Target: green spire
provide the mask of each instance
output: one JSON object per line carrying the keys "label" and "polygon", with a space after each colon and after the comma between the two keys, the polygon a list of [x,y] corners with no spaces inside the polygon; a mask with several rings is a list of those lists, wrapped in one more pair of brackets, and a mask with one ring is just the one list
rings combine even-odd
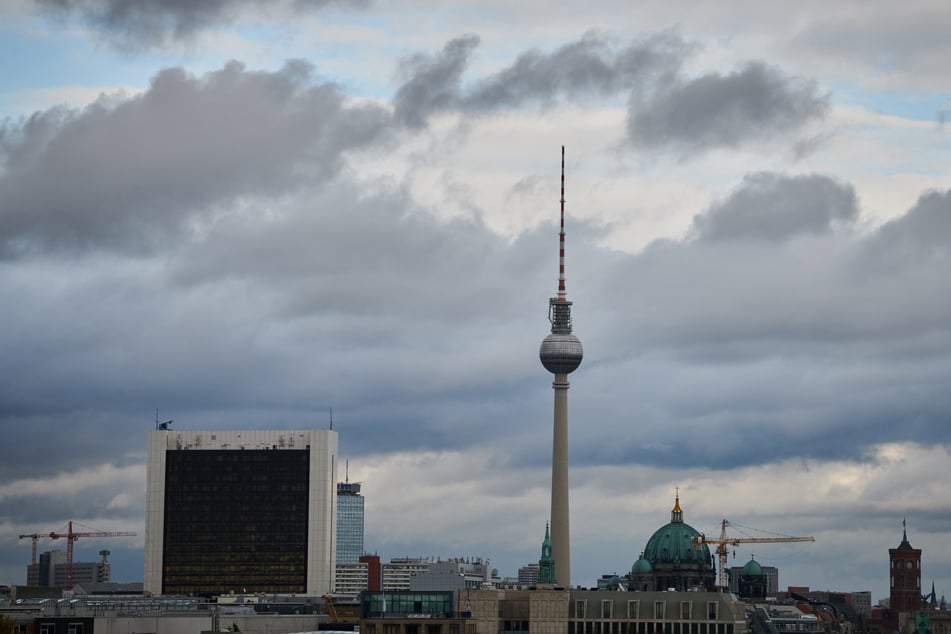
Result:
{"label": "green spire", "polygon": [[551,584],[555,583],[554,574],[554,560],[552,556],[552,546],[550,538],[549,527],[548,523],[546,523],[545,537],[542,546],[542,550],[541,557],[539,561],[539,583]]}

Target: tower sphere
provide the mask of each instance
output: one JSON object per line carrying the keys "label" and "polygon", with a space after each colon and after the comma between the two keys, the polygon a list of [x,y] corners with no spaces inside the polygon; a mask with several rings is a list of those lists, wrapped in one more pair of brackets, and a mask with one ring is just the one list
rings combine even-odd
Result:
{"label": "tower sphere", "polygon": [[583,350],[580,340],[571,333],[551,333],[542,341],[539,352],[539,357],[544,367],[553,374],[567,374],[578,368],[583,358]]}

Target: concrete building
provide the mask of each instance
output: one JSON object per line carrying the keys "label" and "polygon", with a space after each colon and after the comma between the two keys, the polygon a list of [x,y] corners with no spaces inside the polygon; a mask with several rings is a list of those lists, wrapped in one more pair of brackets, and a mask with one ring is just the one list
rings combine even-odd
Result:
{"label": "concrete building", "polygon": [[364,591],[369,589],[369,566],[367,562],[337,562],[336,566],[335,581],[335,593],[344,594],[356,595]]}
{"label": "concrete building", "polygon": [[37,634],[128,634],[147,632],[158,634],[195,634],[199,632],[217,633],[227,630],[243,632],[247,634],[285,634],[298,632],[333,631],[323,600],[313,597],[295,597],[255,596],[251,602],[242,601],[251,597],[231,597],[236,602],[229,604],[218,603],[196,598],[168,597],[148,597],[125,595],[26,600],[11,606],[0,606],[0,615],[12,619],[17,632]]}
{"label": "concrete building", "polygon": [[568,375],[579,367],[583,357],[583,350],[579,339],[572,333],[571,302],[567,300],[565,281],[565,209],[564,186],[564,147],[562,148],[559,251],[559,271],[557,296],[549,299],[549,318],[552,333],[545,337],[539,349],[539,358],[545,369],[554,375],[553,387],[554,395],[551,505],[550,525],[554,579],[556,583],[565,587],[571,586],[570,554],[567,393],[569,386]]}
{"label": "concrete building", "polygon": [[426,571],[415,575],[410,580],[410,591],[438,591],[480,588],[482,584],[490,582],[492,577],[488,564],[478,560],[474,562],[468,562],[461,559],[432,562]]}
{"label": "concrete building", "polygon": [[[51,550],[39,554],[37,564],[30,564],[27,568],[27,587],[48,587],[65,588],[67,584],[67,553],[60,550]],[[74,562],[72,568],[72,583],[108,583],[111,579],[111,565],[107,559],[109,550],[100,551],[102,558],[100,562]]]}
{"label": "concrete building", "polygon": [[536,563],[530,563],[518,569],[517,583],[520,585],[536,585],[539,580],[539,565]]}
{"label": "concrete building", "polygon": [[361,484],[347,481],[337,484],[337,522],[336,562],[341,563],[356,563],[364,553],[364,497],[360,494]]}
{"label": "concrete building", "polygon": [[289,593],[319,595],[333,591],[335,564],[337,433],[331,430],[290,430],[180,431],[157,429],[149,433],[148,473],[147,478],[144,586],[146,593],[209,596],[238,592]]}
{"label": "concrete building", "polygon": [[38,570],[36,587],[63,587],[65,581],[61,582],[58,586],[55,582],[57,565],[63,567],[63,581],[65,578],[66,552],[59,550],[50,550],[39,555],[38,560]]}
{"label": "concrete building", "polygon": [[603,634],[740,634],[746,629],[745,606],[727,593],[711,592],[628,592],[587,590],[549,589],[515,590],[494,588],[436,592],[365,593],[361,597],[360,631],[365,634],[408,634],[412,633],[469,634],[525,633],[532,634],[586,634],[596,632]]}
{"label": "concrete building", "polygon": [[405,591],[410,590],[410,581],[413,576],[428,571],[432,560],[421,558],[403,557],[399,558],[393,558],[388,562],[382,564],[382,592]]}

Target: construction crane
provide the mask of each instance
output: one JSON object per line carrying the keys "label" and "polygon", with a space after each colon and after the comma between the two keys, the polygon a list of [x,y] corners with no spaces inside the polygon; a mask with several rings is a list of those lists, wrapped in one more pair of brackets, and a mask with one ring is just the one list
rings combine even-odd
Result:
{"label": "construction crane", "polygon": [[120,531],[107,532],[101,531],[79,532],[73,532],[73,521],[69,521],[67,534],[63,534],[52,532],[47,535],[52,539],[56,539],[63,538],[67,539],[67,555],[66,580],[64,589],[68,591],[72,589],[73,546],[76,540],[82,537],[106,537],[135,536],[136,532]]}
{"label": "construction crane", "polygon": [[719,586],[724,589],[729,587],[727,572],[729,546],[736,546],[742,543],[769,543],[792,542],[815,542],[815,537],[794,537],[786,536],[764,537],[727,537],[727,527],[731,525],[727,519],[723,519],[721,523],[721,533],[719,539],[707,538],[703,532],[691,541],[698,550],[702,544],[715,545],[719,561]]}
{"label": "construction crane", "polygon": [[32,547],[31,566],[29,569],[28,578],[28,582],[36,583],[37,579],[31,579],[29,575],[38,575],[36,567],[37,563],[37,544],[39,539],[45,536],[35,533],[33,534],[23,534],[19,535],[19,539],[32,538]]}

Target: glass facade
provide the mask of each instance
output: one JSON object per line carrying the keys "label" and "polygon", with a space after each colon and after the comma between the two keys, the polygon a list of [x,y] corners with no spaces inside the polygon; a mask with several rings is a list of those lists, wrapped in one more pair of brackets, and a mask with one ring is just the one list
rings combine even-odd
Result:
{"label": "glass facade", "polygon": [[415,592],[409,591],[391,593],[363,592],[360,597],[361,609],[361,618],[380,618],[413,615],[418,616],[446,618],[455,615],[453,603],[453,592],[449,591]]}
{"label": "glass facade", "polygon": [[163,594],[211,596],[229,592],[304,593],[307,587],[308,488],[310,459],[309,450],[283,449],[279,450],[204,450],[168,451],[166,455],[163,576]]}
{"label": "glass facade", "polygon": [[337,526],[336,559],[337,563],[356,563],[364,553],[364,499],[360,494],[361,485],[357,483],[338,483],[337,492]]}

